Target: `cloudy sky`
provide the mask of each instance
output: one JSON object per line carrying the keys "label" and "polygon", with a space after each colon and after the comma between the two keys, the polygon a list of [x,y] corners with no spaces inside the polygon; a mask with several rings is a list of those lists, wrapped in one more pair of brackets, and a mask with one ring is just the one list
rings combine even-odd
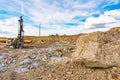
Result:
{"label": "cloudy sky", "polygon": [[24,22],[24,27],[25,35],[30,36],[35,36],[39,35],[39,24],[41,24],[41,35],[45,35],[56,34],[56,33],[61,35],[66,34],[70,35],[75,34],[97,31],[105,31],[113,27],[120,26],[120,0],[0,0],[0,37],[12,37],[17,36],[19,24],[18,23],[19,16],[23,16]]}

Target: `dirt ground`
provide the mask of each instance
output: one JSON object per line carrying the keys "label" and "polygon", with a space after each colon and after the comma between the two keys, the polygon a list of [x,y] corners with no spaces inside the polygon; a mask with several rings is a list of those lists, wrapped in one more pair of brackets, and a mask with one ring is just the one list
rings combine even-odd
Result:
{"label": "dirt ground", "polygon": [[34,42],[30,44],[26,44],[24,49],[23,49],[3,48],[2,46],[6,44],[0,44],[1,45],[0,52],[0,80],[120,80],[120,69],[119,67],[115,67],[106,69],[90,68],[85,67],[84,64],[80,64],[80,63],[72,60],[71,54],[75,52],[76,48],[76,44],[75,44],[78,37],[79,36],[76,36],[72,37],[68,37],[44,38],[36,37],[38,38],[28,37],[26,38],[34,40],[32,41]]}

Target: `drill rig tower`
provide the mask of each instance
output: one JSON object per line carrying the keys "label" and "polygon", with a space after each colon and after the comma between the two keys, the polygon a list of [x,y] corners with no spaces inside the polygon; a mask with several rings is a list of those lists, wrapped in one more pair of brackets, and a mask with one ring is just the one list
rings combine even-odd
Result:
{"label": "drill rig tower", "polygon": [[7,40],[6,43],[7,45],[5,46],[11,47],[9,46],[13,46],[13,48],[23,48],[24,44],[24,35],[23,24],[23,20],[21,15],[19,21],[18,19],[19,25],[18,34],[17,38],[11,39],[12,40]]}
{"label": "drill rig tower", "polygon": [[17,39],[18,41],[17,40],[17,44],[16,48],[23,48],[24,44],[24,35],[23,24],[23,20],[21,15],[20,18],[18,21],[20,25],[19,27]]}

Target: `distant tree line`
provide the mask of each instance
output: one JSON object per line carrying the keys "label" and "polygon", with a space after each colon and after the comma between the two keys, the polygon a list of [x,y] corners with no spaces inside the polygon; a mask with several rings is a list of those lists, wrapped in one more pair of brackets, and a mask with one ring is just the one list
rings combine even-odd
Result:
{"label": "distant tree line", "polygon": [[[57,34],[57,33],[55,34],[51,34],[48,36],[59,36],[61,35]],[[62,35],[60,36],[65,36],[66,36],[66,34]]]}

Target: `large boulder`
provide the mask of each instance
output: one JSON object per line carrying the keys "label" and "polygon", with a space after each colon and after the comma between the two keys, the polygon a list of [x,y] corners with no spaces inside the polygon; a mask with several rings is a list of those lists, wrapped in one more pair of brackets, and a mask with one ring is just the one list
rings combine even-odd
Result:
{"label": "large boulder", "polygon": [[78,39],[76,44],[77,48],[76,52],[72,55],[74,60],[76,60],[84,64],[86,65],[84,66],[91,67],[106,68],[110,67],[119,66],[120,66],[120,30],[116,29],[118,31],[115,31],[115,27],[113,31],[112,28],[110,31],[104,32],[96,32],[85,35],[79,37],[79,39]]}

